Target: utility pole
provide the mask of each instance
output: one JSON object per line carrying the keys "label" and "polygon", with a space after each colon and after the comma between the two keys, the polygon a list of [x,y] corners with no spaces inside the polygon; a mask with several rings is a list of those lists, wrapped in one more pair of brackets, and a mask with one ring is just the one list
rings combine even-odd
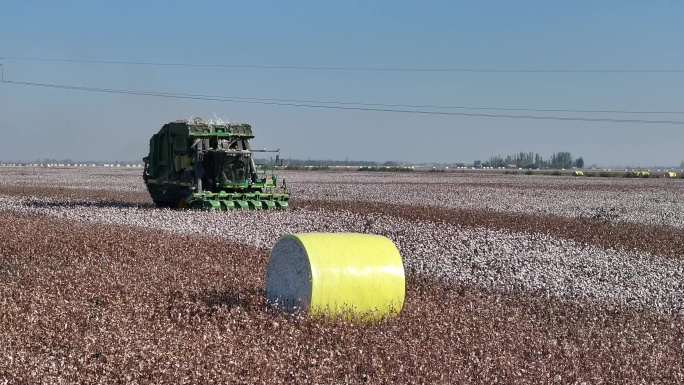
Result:
{"label": "utility pole", "polygon": [[4,68],[2,64],[0,64],[0,81],[4,82]]}

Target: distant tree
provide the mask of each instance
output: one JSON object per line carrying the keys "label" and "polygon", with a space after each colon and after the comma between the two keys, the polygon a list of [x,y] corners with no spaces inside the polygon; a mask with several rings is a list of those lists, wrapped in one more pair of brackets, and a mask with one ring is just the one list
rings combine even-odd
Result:
{"label": "distant tree", "polygon": [[[538,153],[532,152],[522,152],[512,154],[505,157],[499,156],[493,156],[483,162],[477,159],[473,164],[474,167],[488,166],[497,167],[502,167],[510,165],[514,165],[520,168],[545,168],[568,169],[574,166],[580,168],[584,168],[584,161],[581,157],[575,160],[570,152],[560,152],[552,154],[550,158],[546,160]],[[684,169],[684,160],[682,166]]]}
{"label": "distant tree", "polygon": [[504,167],[506,164],[501,156],[492,156],[489,161],[489,165],[493,167]]}
{"label": "distant tree", "polygon": [[560,152],[552,154],[550,162],[550,167],[558,169],[567,168],[571,168],[574,162],[572,156],[570,152]]}

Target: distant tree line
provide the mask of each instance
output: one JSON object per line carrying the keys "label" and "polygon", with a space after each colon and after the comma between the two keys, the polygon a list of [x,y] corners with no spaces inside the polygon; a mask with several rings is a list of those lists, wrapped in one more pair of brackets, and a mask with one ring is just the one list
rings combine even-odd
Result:
{"label": "distant tree line", "polygon": [[[574,167],[583,168],[585,163],[582,157],[574,159],[570,152],[560,152],[552,154],[549,159],[544,159],[540,154],[533,152],[521,152],[503,157],[499,156],[493,156],[484,161],[476,160],[471,164],[461,163],[418,163],[391,161],[379,161],[347,160],[281,158],[282,166],[301,167],[309,166],[315,167],[353,166],[360,167],[402,167],[414,165],[423,166],[476,167],[505,167],[528,168],[535,169],[539,168],[552,169],[568,169]],[[130,161],[116,160],[112,162],[94,161],[75,161],[71,159],[56,159],[48,158],[42,159],[38,158],[34,163],[41,164],[67,164],[82,163],[93,164],[112,163],[124,165],[141,163],[141,161]],[[256,158],[255,163],[260,164],[274,164],[274,158],[262,159]],[[684,169],[684,160],[680,166]]]}
{"label": "distant tree line", "polygon": [[291,158],[283,158],[281,163],[285,166],[301,167],[302,166],[312,166],[316,167],[344,166],[400,166],[397,162],[390,161],[382,163],[378,162],[368,161],[340,160],[315,160],[307,159],[307,160]]}
{"label": "distant tree line", "polygon": [[570,152],[563,152],[553,153],[549,159],[544,159],[540,154],[532,152],[520,152],[505,157],[499,156],[493,156],[488,160],[484,161],[478,160],[474,161],[473,166],[476,167],[496,167],[494,168],[505,167],[527,168],[536,169],[541,168],[554,169],[566,169],[574,167],[583,168],[585,163],[582,157],[574,159]]}
{"label": "distant tree line", "polygon": [[[575,159],[570,152],[560,152],[552,154],[550,158],[544,159],[540,154],[533,152],[520,152],[505,157],[499,156],[493,156],[488,160],[483,161],[477,160],[470,165],[463,163],[456,163],[438,164],[442,166],[467,167],[467,166],[478,167],[506,167],[527,168],[536,169],[540,168],[551,169],[568,169],[574,167],[583,168],[585,163],[583,158],[581,157]],[[281,158],[282,166],[299,167],[324,167],[345,166],[368,167],[401,167],[406,166],[417,165],[409,162],[386,161],[382,162],[350,160],[312,159]],[[273,163],[274,159],[255,159],[255,162],[264,164]],[[436,164],[417,164],[420,165],[438,165]]]}

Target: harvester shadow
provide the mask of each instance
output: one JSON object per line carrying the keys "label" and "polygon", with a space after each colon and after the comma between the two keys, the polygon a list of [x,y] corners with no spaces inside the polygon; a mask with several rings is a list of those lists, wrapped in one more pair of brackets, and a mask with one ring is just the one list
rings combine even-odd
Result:
{"label": "harvester shadow", "polygon": [[29,199],[23,202],[26,207],[43,208],[75,208],[79,207],[94,208],[153,208],[156,206],[151,203],[136,203],[127,201],[111,200],[94,201],[78,200],[53,200],[49,201],[33,199]]}

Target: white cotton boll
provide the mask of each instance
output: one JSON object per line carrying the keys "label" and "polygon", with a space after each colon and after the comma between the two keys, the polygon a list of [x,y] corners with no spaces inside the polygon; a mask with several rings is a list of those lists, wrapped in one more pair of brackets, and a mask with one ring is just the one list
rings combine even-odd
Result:
{"label": "white cotton boll", "polygon": [[[404,258],[405,267],[411,271],[496,290],[538,290],[552,296],[569,300],[587,299],[674,314],[683,310],[682,283],[684,279],[684,260],[639,252],[627,252],[579,244],[573,241],[538,233],[514,233],[500,230],[415,220],[411,221],[380,214],[362,215],[344,211],[313,210],[201,212],[197,211],[178,211],[131,205],[106,205],[99,201],[67,198],[21,198],[0,196],[0,209],[30,214],[35,213],[78,221],[136,226],[181,234],[206,235],[268,249],[284,234],[311,232],[370,232],[388,237],[394,242]],[[515,176],[458,177],[456,183],[444,184],[444,177],[423,174],[411,175],[370,175],[354,172],[287,172],[285,176],[298,199],[362,200],[410,205],[427,203],[439,211],[445,207],[461,207],[465,209],[489,209],[528,213],[537,212],[572,217],[600,214],[608,220],[644,223],[663,223],[684,228],[684,195],[677,181],[662,179],[644,180],[600,180],[533,177],[522,179]],[[105,186],[112,191],[143,193],[145,189],[139,170],[92,168],[53,169],[42,168],[32,173],[0,174],[0,184],[14,186],[52,186],[84,190]],[[367,230],[366,222],[372,218],[374,224]],[[602,212],[601,207],[616,209]]]}
{"label": "white cotton boll", "polygon": [[266,274],[266,291],[268,300],[277,304],[290,313],[298,309],[305,310],[309,308],[311,298],[312,286],[311,266],[306,252],[295,238],[286,238],[280,240],[271,251]]}

